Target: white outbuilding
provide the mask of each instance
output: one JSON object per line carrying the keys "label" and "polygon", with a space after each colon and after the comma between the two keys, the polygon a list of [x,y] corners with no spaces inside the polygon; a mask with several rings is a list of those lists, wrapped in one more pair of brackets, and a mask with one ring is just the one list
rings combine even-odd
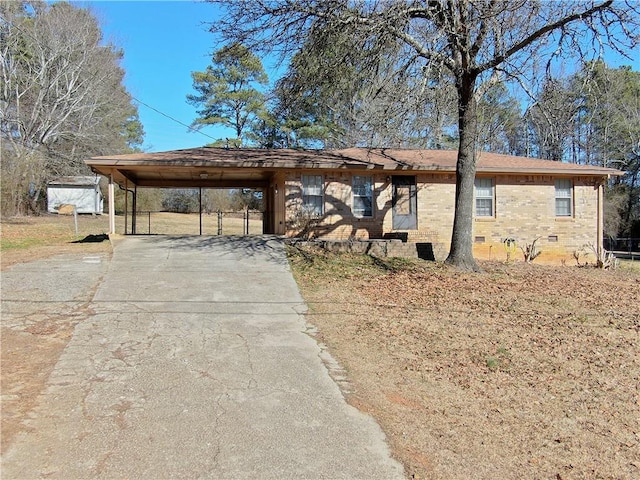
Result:
{"label": "white outbuilding", "polygon": [[77,213],[102,214],[104,205],[103,195],[102,195],[99,184],[99,176],[73,176],[61,177],[49,182],[47,189],[47,210],[51,213],[58,213],[59,209],[62,205],[70,205],[75,207]]}

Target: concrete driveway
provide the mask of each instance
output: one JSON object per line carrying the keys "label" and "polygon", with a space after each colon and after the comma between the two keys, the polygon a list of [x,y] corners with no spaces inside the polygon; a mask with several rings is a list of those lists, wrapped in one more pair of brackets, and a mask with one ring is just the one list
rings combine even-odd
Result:
{"label": "concrete driveway", "polygon": [[76,326],[73,336],[50,377],[46,390],[26,424],[29,430],[19,435],[2,457],[2,479],[58,478],[63,479],[115,478],[148,479],[208,478],[215,479],[302,479],[403,479],[402,465],[391,459],[383,434],[375,421],[347,404],[323,361],[323,351],[307,332],[303,314],[306,308],[288,268],[282,243],[274,237],[128,237],[118,240],[104,277],[89,305],[94,314]]}

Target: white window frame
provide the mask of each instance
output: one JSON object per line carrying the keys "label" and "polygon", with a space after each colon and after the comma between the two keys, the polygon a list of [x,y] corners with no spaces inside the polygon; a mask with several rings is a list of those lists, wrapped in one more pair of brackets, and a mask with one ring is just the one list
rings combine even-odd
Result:
{"label": "white window frame", "polygon": [[555,216],[559,218],[569,218],[573,217],[573,195],[574,187],[572,179],[564,178],[554,180],[554,187],[555,193],[554,197],[555,199],[554,204]]}
{"label": "white window frame", "polygon": [[[475,212],[475,216],[482,218],[495,218],[495,183],[494,178],[488,177],[480,177],[475,179],[474,184],[475,202],[474,200]],[[489,213],[486,213],[486,205],[489,201]],[[479,204],[485,204],[485,206],[479,208]]]}
{"label": "white window frame", "polygon": [[[374,206],[373,201],[373,177],[371,176],[354,175],[352,178],[352,212],[355,217],[362,218],[372,218]],[[363,199],[361,198],[368,199],[370,211],[368,213],[366,208],[357,208],[358,199]]]}
{"label": "white window frame", "polygon": [[304,211],[314,216],[322,216],[324,213],[324,179],[323,175],[302,175],[301,183],[302,185],[302,207]]}

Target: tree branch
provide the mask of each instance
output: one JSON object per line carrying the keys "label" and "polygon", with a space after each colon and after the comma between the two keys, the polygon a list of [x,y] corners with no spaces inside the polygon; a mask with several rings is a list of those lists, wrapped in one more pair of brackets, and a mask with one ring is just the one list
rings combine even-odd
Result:
{"label": "tree branch", "polygon": [[480,73],[497,66],[505,60],[533,43],[537,40],[550,33],[567,25],[572,22],[588,18],[597,13],[605,11],[611,7],[613,0],[607,0],[602,3],[582,12],[567,16],[555,22],[548,24],[537,30],[519,42],[514,45],[503,53],[496,56],[492,59],[485,63],[476,67],[475,70]]}

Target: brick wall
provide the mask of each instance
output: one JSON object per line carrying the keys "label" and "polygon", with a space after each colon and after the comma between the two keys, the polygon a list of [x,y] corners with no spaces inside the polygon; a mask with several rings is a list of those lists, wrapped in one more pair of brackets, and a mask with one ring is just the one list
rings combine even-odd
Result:
{"label": "brick wall", "polygon": [[[538,260],[572,260],[574,251],[597,240],[597,191],[592,178],[574,178],[572,216],[567,218],[555,217],[555,179],[550,176],[510,176],[500,175],[492,177],[494,182],[494,217],[473,217],[474,254],[478,258],[506,260],[506,253],[503,242],[507,238],[514,238],[518,244],[523,246],[540,236],[537,245],[543,252]],[[392,225],[392,190],[389,174],[373,174],[364,170],[356,174],[372,176],[374,184],[374,209],[372,218],[357,218],[352,213],[352,172],[324,172],[324,216],[314,227],[310,236],[336,240],[379,238],[391,234],[402,234],[409,242],[432,243],[436,258],[440,260],[446,257],[450,243],[454,211],[455,174],[417,174],[417,230],[394,232]],[[285,175],[287,235],[296,236],[302,227],[296,217],[302,204],[301,189],[302,174],[318,174],[318,171],[295,171]],[[522,253],[518,247],[511,258],[522,259]]]}
{"label": "brick wall", "polygon": [[506,259],[507,253],[503,242],[507,238],[513,238],[516,242],[516,249],[512,258],[522,259],[523,255],[520,246],[525,247],[538,237],[536,245],[542,252],[539,260],[571,260],[575,251],[590,243],[595,245],[597,240],[597,189],[589,179],[574,178],[572,216],[568,217],[555,217],[555,187],[554,178],[547,176],[510,177],[498,176],[495,180],[495,214],[493,218],[474,218],[474,252],[478,258]]}
{"label": "brick wall", "polygon": [[[349,172],[339,172],[323,173],[324,183],[324,216],[320,219],[312,230],[310,238],[321,238],[341,240],[356,239],[383,238],[383,220],[385,216],[385,211],[391,208],[390,189],[386,183],[386,175],[372,174],[364,170],[357,175],[371,176],[374,183],[374,201],[373,216],[360,218],[353,215],[352,210],[352,179],[353,175]],[[302,200],[302,175],[319,175],[318,171],[297,171],[287,173],[285,180],[287,227],[286,233],[289,237],[298,235],[308,221],[306,216],[301,212]],[[388,207],[384,200],[388,191]]]}

